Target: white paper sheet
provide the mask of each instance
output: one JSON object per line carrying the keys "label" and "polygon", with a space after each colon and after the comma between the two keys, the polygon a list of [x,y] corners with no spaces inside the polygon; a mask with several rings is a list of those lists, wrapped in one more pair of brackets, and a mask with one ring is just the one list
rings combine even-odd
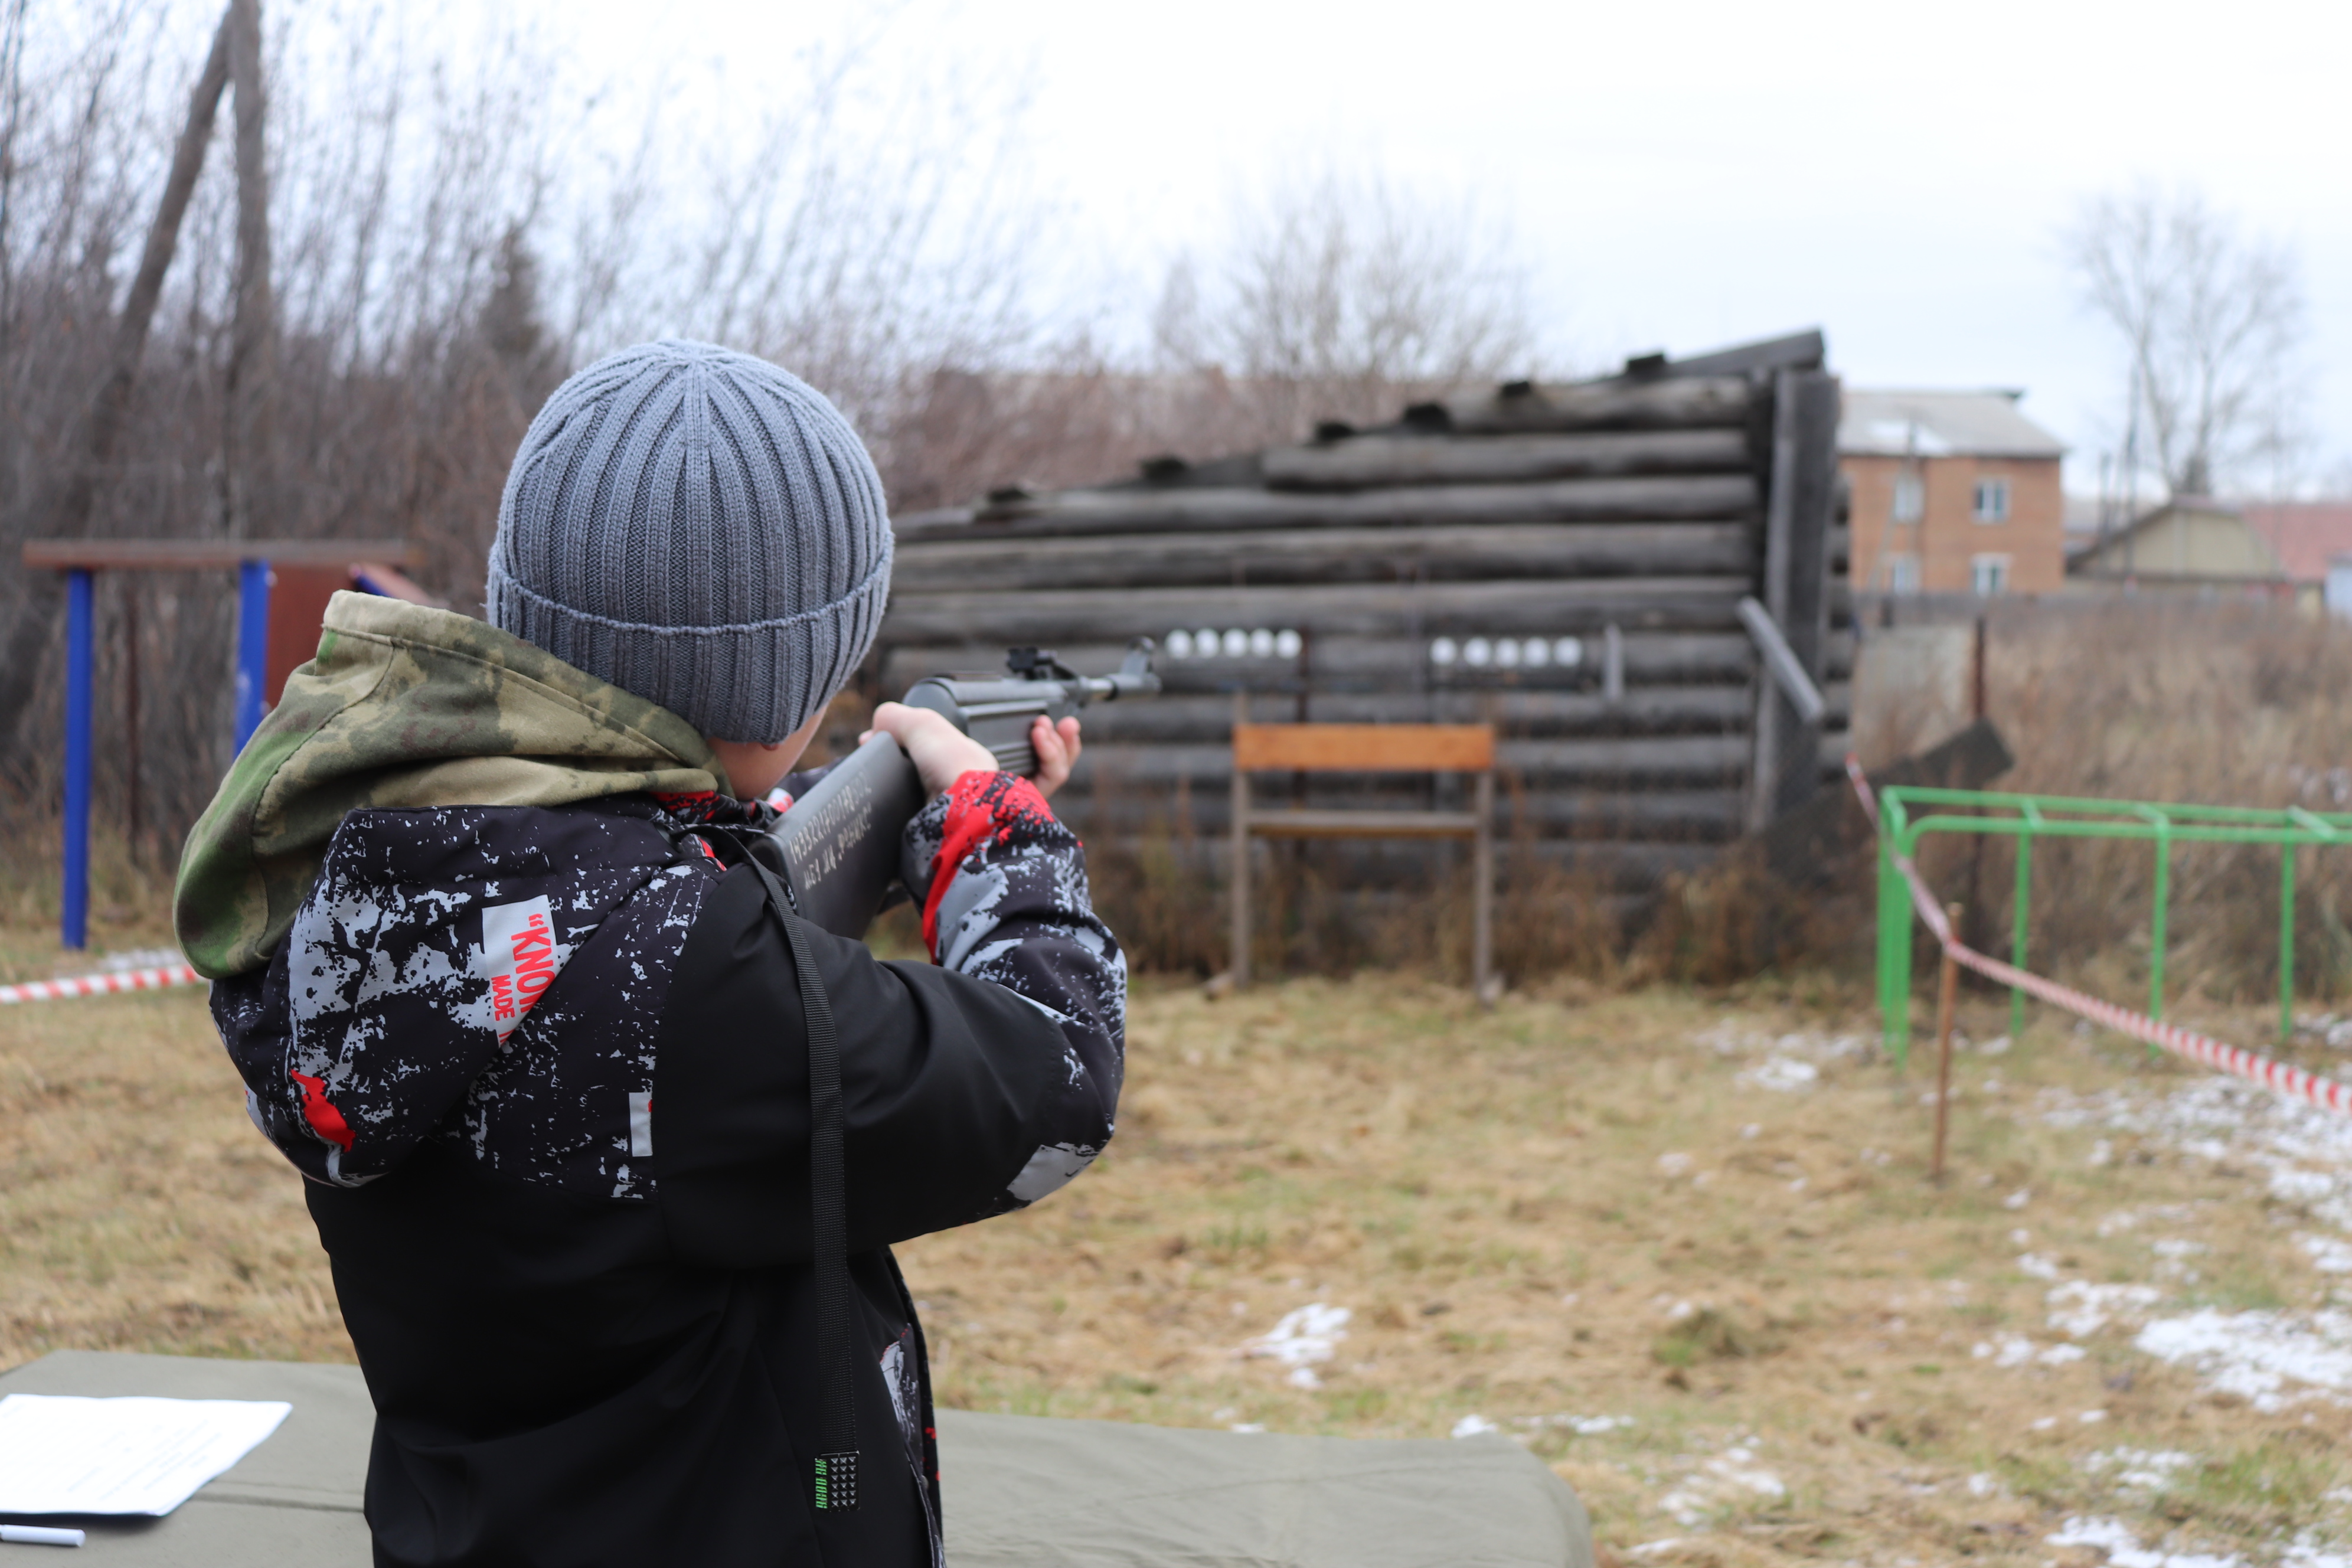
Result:
{"label": "white paper sheet", "polygon": [[142,1397],[95,1398],[12,1394],[0,1398],[0,1514],[75,1513],[162,1516],[171,1511],[208,1481],[227,1469],[274,1432],[292,1409],[289,1403]]}

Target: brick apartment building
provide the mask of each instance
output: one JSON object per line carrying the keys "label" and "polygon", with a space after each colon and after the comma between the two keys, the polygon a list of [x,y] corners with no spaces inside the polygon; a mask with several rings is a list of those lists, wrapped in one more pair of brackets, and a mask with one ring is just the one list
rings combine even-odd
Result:
{"label": "brick apartment building", "polygon": [[2065,579],[2064,507],[2061,471],[2063,445],[2018,412],[2016,391],[1848,391],[1844,395],[1839,437],[1840,462],[1852,488],[1851,580],[1856,590],[1896,594],[2037,594],[2060,591]]}

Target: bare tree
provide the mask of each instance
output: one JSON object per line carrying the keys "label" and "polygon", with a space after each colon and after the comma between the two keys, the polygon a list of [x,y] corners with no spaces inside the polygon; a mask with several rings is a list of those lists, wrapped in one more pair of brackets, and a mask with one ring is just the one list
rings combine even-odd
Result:
{"label": "bare tree", "polygon": [[2086,200],[2063,241],[2087,304],[2124,338],[2128,362],[2127,426],[2145,428],[2155,465],[2172,494],[2207,494],[2264,461],[2279,463],[2300,439],[2296,417],[2305,387],[2296,358],[2305,332],[2305,308],[2294,255],[2285,247],[2243,237],[2194,192],[2145,186]]}
{"label": "bare tree", "polygon": [[1188,255],[1177,258],[1164,285],[1153,324],[1159,351],[1170,365],[1197,372],[1217,370],[1247,390],[1244,397],[1286,437],[1317,417],[1360,421],[1394,416],[1400,391],[1525,373],[1535,343],[1524,268],[1509,258],[1507,234],[1481,222],[1466,205],[1428,201],[1385,178],[1326,174],[1255,201],[1238,202],[1227,254],[1204,266]]}

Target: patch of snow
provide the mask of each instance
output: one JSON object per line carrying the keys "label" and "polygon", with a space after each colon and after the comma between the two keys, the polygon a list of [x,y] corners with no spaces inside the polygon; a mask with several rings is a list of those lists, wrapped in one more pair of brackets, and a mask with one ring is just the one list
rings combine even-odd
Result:
{"label": "patch of snow", "polygon": [[2109,1568],[2244,1568],[2243,1560],[2234,1554],[2219,1555],[2199,1552],[2171,1552],[2142,1546],[2137,1535],[2117,1520],[2077,1516],[2067,1519],[2059,1531],[2044,1538],[2047,1544],[2063,1547],[2082,1546],[2105,1552]]}
{"label": "patch of snow", "polygon": [[2032,1194],[2030,1189],[2021,1189],[2002,1199],[2002,1207],[2012,1211],[2021,1210],[2030,1202]]}
{"label": "patch of snow", "polygon": [[1737,1500],[1744,1494],[1771,1498],[1786,1497],[1788,1489],[1779,1477],[1759,1465],[1753,1449],[1743,1445],[1727,1448],[1723,1454],[1706,1461],[1697,1474],[1687,1476],[1680,1485],[1659,1499],[1657,1507],[1687,1528],[1699,1524],[1708,1508]]}
{"label": "patch of snow", "polygon": [[1813,1030],[1798,1030],[1776,1036],[1741,1025],[1737,1018],[1727,1017],[1690,1037],[1693,1044],[1724,1056],[1773,1055],[1822,1061],[1871,1055],[1875,1048],[1868,1038],[1859,1034],[1831,1036]]}
{"label": "patch of snow", "polygon": [[2300,1534],[2279,1561],[2279,1568],[2352,1568],[2352,1556],[2342,1552],[2324,1549],[2317,1540],[2315,1531],[2306,1531]]}
{"label": "patch of snow", "polygon": [[1810,1089],[1820,1079],[1820,1069],[1811,1063],[1789,1058],[1777,1056],[1739,1075],[1740,1079],[1763,1089],[1782,1092],[1796,1092]]}
{"label": "patch of snow", "polygon": [[2322,1273],[2336,1274],[2352,1273],[2352,1244],[2330,1237],[2302,1236],[2297,1237],[2298,1246],[2311,1258],[2315,1269]]}
{"label": "patch of snow", "polygon": [[1778,1477],[1756,1465],[1753,1450],[1744,1447],[1734,1447],[1706,1464],[1707,1471],[1734,1486],[1768,1497],[1779,1498],[1786,1496],[1787,1489]]}
{"label": "patch of snow", "polygon": [[2084,1359],[2087,1352],[2074,1344],[2059,1344],[2038,1350],[2032,1341],[2021,1335],[2007,1334],[1993,1342],[1980,1342],[1972,1347],[1972,1355],[1978,1359],[1993,1358],[1997,1368],[2013,1368],[2035,1363],[2055,1366]]}
{"label": "patch of snow", "polygon": [[2156,1490],[2168,1487],[2177,1474],[2200,1463],[2196,1456],[2183,1452],[2118,1447],[2094,1452],[2082,1461],[2084,1469],[2097,1475],[2111,1475],[2116,1485],[2128,1489]]}
{"label": "patch of snow", "polygon": [[1459,1419],[1451,1429],[1451,1436],[1459,1439],[1496,1433],[1499,1429],[1495,1423],[1477,1414],[1469,1414]]}
{"label": "patch of snow", "polygon": [[2096,1233],[2103,1238],[2135,1229],[2146,1219],[2186,1221],[2194,1217],[2198,1205],[2193,1204],[2170,1204],[2135,1209],[2124,1209],[2114,1211],[2100,1221]]}
{"label": "patch of snow", "polygon": [[1607,1415],[1585,1416],[1564,1413],[1518,1418],[1517,1425],[1532,1427],[1564,1427],[1580,1436],[1596,1436],[1635,1425],[1635,1419],[1629,1415]]}
{"label": "patch of snow", "polygon": [[1966,1485],[1970,1496],[1979,1499],[1989,1499],[2001,1494],[2003,1489],[1997,1478],[1990,1472],[1979,1472],[1969,1477]]}
{"label": "patch of snow", "polygon": [[2032,1278],[2053,1282],[2060,1279],[2060,1268],[2053,1260],[2027,1252],[2017,1258],[2017,1266],[2020,1271]]}
{"label": "patch of snow", "polygon": [[1263,1434],[1266,1429],[1262,1423],[1237,1423],[1229,1426],[1229,1431],[1239,1434]]}
{"label": "patch of snow", "polygon": [[1313,1364],[1331,1360],[1338,1342],[1346,1337],[1345,1326],[1352,1316],[1349,1309],[1314,1302],[1286,1314],[1270,1331],[1245,1343],[1239,1352],[1243,1356],[1271,1358],[1290,1369],[1286,1381],[1299,1388],[1311,1390],[1322,1386]]}
{"label": "patch of snow", "polygon": [[2333,1396],[2338,1404],[2352,1392],[2352,1316],[2333,1310],[2315,1312],[2305,1321],[2281,1311],[2257,1310],[2232,1313],[2207,1308],[2185,1316],[2152,1321],[2134,1342],[2145,1353],[2197,1370],[2210,1390],[2237,1394],[2265,1413],[2276,1412],[2305,1396]]}
{"label": "patch of snow", "polygon": [[1681,1152],[1670,1152],[1659,1156],[1655,1163],[1660,1173],[1670,1177],[1681,1175],[1691,1168],[1693,1162],[1690,1154]]}
{"label": "patch of snow", "polygon": [[2049,1326],[2077,1339],[2090,1336],[2116,1318],[2137,1318],[2162,1298],[2156,1287],[2134,1284],[2095,1284],[2073,1280],[2054,1287],[2046,1296]]}
{"label": "patch of snow", "polygon": [[2175,1150],[2210,1160],[2234,1159],[2263,1170],[2273,1197],[2309,1210],[2331,1227],[2352,1231],[2352,1121],[2242,1080],[2217,1075],[2187,1083],[2160,1097],[2118,1088],[2082,1095],[2060,1089],[2042,1090],[2036,1103],[2045,1124],[2152,1135]]}

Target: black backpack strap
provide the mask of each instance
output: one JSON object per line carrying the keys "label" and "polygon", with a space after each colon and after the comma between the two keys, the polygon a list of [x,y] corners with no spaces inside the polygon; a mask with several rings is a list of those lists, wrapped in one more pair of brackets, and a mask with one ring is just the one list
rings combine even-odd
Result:
{"label": "black backpack strap", "polygon": [[779,879],[754,858],[748,860],[765,888],[769,907],[793,954],[806,1025],[811,1106],[811,1184],[813,1264],[817,1289],[820,1411],[820,1450],[814,1463],[814,1507],[821,1510],[844,1510],[857,1507],[858,1456],[851,1326],[854,1299],[847,1260],[845,1195],[845,1125],[839,1046],[827,993],[801,919],[792,910],[789,896]]}

